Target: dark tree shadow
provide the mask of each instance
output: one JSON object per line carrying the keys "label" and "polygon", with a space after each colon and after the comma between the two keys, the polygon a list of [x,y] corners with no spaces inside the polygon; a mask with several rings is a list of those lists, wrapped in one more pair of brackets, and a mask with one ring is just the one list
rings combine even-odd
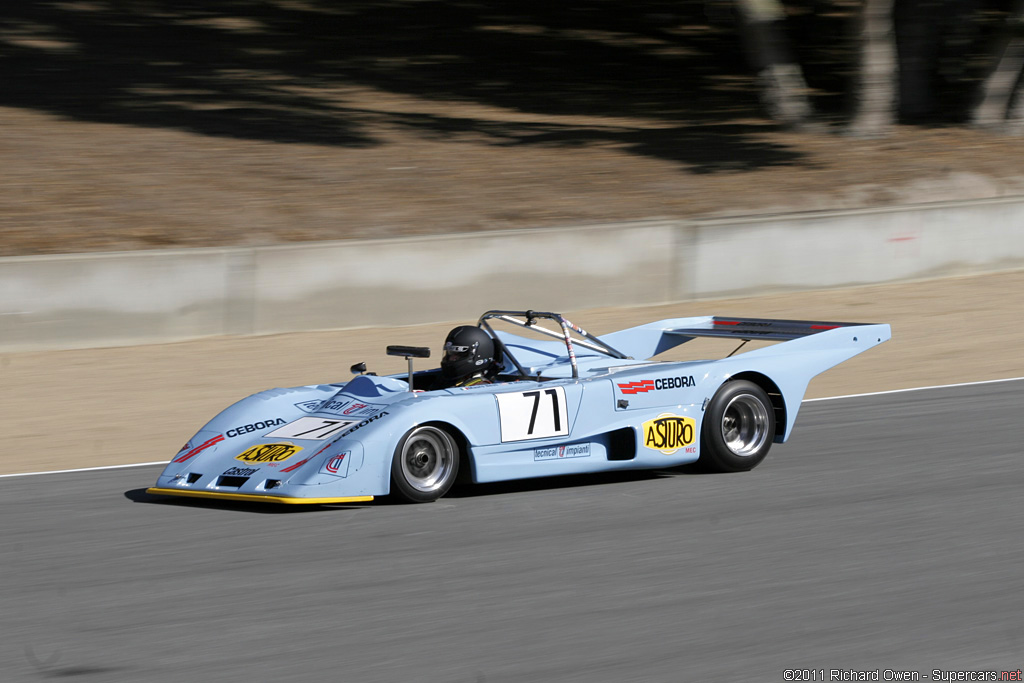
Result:
{"label": "dark tree shadow", "polygon": [[[78,120],[181,130],[212,136],[276,142],[365,147],[381,144],[383,131],[399,129],[437,140],[468,136],[495,146],[538,145],[561,147],[608,145],[649,157],[681,163],[699,172],[732,171],[800,162],[798,153],[760,139],[766,129],[730,16],[720,2],[683,0],[673,2],[592,0],[574,3],[380,0],[337,2],[333,0],[62,0],[7,3],[0,25],[0,105],[28,108]],[[411,97],[431,105],[427,112],[387,103],[367,105],[367,92]]]}

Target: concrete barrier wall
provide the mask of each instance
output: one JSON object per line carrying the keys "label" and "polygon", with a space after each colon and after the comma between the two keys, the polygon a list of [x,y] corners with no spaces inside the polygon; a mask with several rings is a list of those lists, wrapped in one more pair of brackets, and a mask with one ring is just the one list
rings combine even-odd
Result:
{"label": "concrete barrier wall", "polygon": [[514,231],[400,239],[297,244],[278,247],[168,250],[0,259],[0,352],[164,342],[224,334],[242,335],[452,320],[471,320],[488,308],[566,310],[592,307],[634,305],[774,291],[836,287],[1024,267],[1024,197],[871,210],[812,213],[696,221],[648,221],[577,228]]}
{"label": "concrete barrier wall", "polygon": [[374,325],[403,324],[465,319],[473,320],[488,308],[536,308],[561,309],[670,300],[674,294],[673,269],[666,255],[675,251],[675,223],[649,222],[578,229],[505,232],[366,242],[339,242],[255,250],[253,332],[261,333]]}
{"label": "concrete barrier wall", "polygon": [[0,351],[18,351],[165,342],[214,335],[241,335],[453,320],[473,320],[487,308],[571,308],[667,301],[675,297],[674,269],[669,255],[675,252],[676,223],[650,221],[621,225],[386,240],[305,243],[278,247],[171,250],[0,259]]}
{"label": "concrete barrier wall", "polygon": [[1018,198],[983,200],[889,208],[767,216],[744,220],[711,220],[694,223],[694,252],[699,254],[686,285],[690,296],[708,298],[766,290],[778,291],[850,286],[1024,267],[1024,199]]}
{"label": "concrete barrier wall", "polygon": [[0,348],[7,351],[118,345],[177,340],[232,332],[231,314],[240,296],[232,285],[238,271],[244,270],[245,252],[237,250],[158,250],[124,253],[0,259]]}

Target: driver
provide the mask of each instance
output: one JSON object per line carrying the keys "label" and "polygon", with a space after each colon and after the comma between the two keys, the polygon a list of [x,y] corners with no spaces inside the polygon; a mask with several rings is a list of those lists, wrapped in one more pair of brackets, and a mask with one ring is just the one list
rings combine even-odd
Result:
{"label": "driver", "polygon": [[495,362],[494,342],[488,334],[478,327],[472,326],[460,326],[451,330],[447,336],[443,349],[444,353],[440,364],[441,368],[440,388],[455,386],[460,387],[492,383],[487,374]]}

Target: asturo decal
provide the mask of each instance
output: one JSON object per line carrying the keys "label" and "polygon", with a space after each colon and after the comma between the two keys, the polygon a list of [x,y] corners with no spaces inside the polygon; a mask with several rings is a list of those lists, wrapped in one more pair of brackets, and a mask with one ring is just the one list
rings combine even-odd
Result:
{"label": "asturo decal", "polygon": [[298,452],[302,450],[302,447],[286,443],[273,443],[271,444],[262,444],[251,447],[239,455],[234,458],[237,460],[250,463],[279,463],[287,460]]}
{"label": "asturo decal", "polygon": [[644,446],[668,455],[674,454],[682,448],[688,453],[696,453],[696,447],[694,446],[696,430],[696,421],[690,417],[664,413],[653,419],[643,423]]}

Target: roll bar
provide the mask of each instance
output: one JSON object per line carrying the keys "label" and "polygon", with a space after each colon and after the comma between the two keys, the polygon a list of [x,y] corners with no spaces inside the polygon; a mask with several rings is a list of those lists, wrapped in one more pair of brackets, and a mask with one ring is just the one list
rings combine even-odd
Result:
{"label": "roll bar", "polygon": [[[486,330],[498,346],[499,353],[508,357],[522,376],[527,377],[527,374],[515,357],[500,340],[488,321],[494,319],[533,330],[538,333],[564,341],[572,368],[572,375],[575,380],[579,377],[574,344],[619,359],[630,358],[596,337],[592,335],[559,314],[551,312],[500,310],[492,310],[484,313],[478,321],[478,326]],[[542,327],[536,324],[538,320],[551,320],[559,325],[561,332]],[[583,339],[573,339],[570,332],[576,332]]]}

